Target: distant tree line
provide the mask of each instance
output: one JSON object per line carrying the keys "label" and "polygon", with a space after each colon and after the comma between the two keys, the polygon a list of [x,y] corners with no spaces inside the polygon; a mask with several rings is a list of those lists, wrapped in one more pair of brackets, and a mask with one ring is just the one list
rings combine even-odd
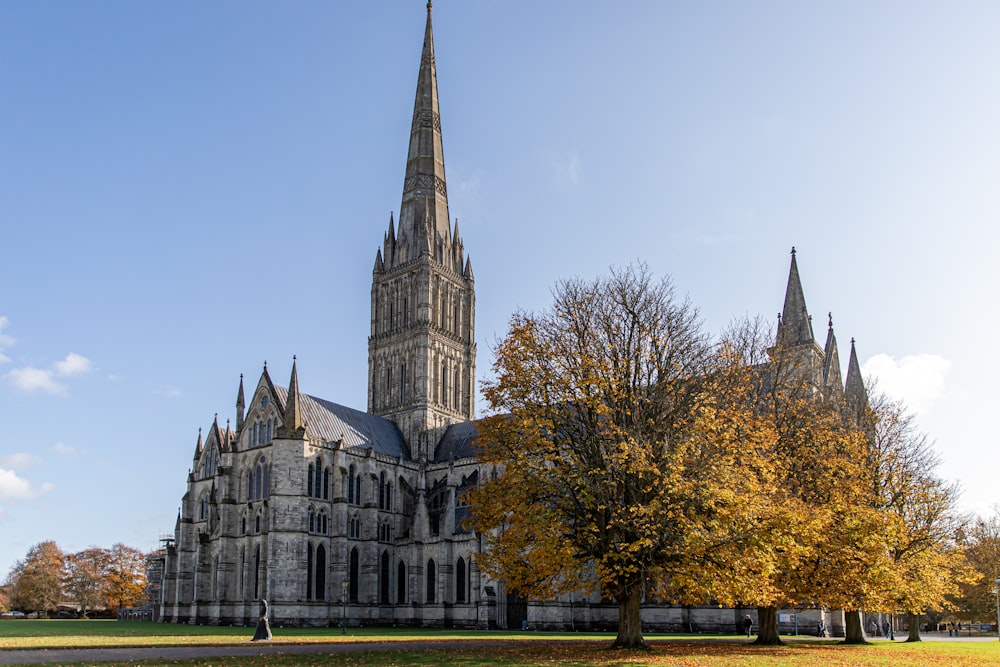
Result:
{"label": "distant tree line", "polygon": [[74,553],[64,553],[54,541],[43,541],[31,547],[24,558],[14,564],[0,590],[0,610],[46,613],[54,611],[62,605],[73,605],[84,615],[96,609],[104,608],[114,613],[119,609],[135,606],[142,602],[146,588],[146,555],[140,550],[118,543],[109,548],[93,547]]}

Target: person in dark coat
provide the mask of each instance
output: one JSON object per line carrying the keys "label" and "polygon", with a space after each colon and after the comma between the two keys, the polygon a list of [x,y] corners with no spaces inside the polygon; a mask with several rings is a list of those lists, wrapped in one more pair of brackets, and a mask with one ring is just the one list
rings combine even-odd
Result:
{"label": "person in dark coat", "polygon": [[748,639],[750,638],[752,631],[753,626],[753,622],[751,617],[748,613],[743,620],[743,625],[745,633]]}

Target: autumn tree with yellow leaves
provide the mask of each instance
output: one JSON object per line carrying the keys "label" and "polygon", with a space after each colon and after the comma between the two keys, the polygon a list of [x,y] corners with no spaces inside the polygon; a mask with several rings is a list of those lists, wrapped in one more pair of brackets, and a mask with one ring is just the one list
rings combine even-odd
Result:
{"label": "autumn tree with yellow leaves", "polygon": [[728,448],[741,447],[745,453],[739,474],[756,478],[756,491],[749,500],[753,507],[743,520],[750,521],[731,543],[748,545],[744,554],[720,552],[705,561],[715,599],[726,605],[757,607],[759,628],[757,644],[780,644],[776,612],[782,608],[826,606],[859,609],[856,590],[883,590],[888,576],[881,517],[864,503],[860,461],[865,447],[861,432],[844,423],[837,402],[825,399],[812,383],[807,358],[794,348],[775,345],[766,325],[760,319],[744,319],[731,325],[718,346],[719,357],[708,393],[715,410],[698,415],[712,438],[732,441]]}
{"label": "autumn tree with yellow leaves", "polygon": [[495,378],[483,384],[492,415],[479,423],[479,460],[494,466],[497,474],[472,493],[473,525],[488,541],[480,565],[518,593],[544,598],[572,590],[596,590],[618,603],[619,625],[615,647],[644,647],[639,608],[645,594],[669,594],[685,604],[703,601],[708,590],[695,565],[718,553],[745,553],[747,545],[738,529],[760,482],[740,471],[745,452],[742,444],[699,430],[699,411],[710,408],[705,393],[715,355],[692,304],[676,298],[670,281],[655,281],[645,266],[633,266],[594,281],[568,280],[555,287],[552,307],[541,313],[518,313],[511,319],[509,331],[496,350]]}
{"label": "autumn tree with yellow leaves", "polygon": [[918,430],[913,417],[901,402],[893,400],[883,394],[875,394],[862,419],[862,427],[867,436],[865,463],[865,477],[870,505],[886,517],[892,573],[886,611],[907,613],[908,619],[908,641],[920,641],[919,618],[928,608],[948,606],[948,599],[958,593],[962,585],[974,582],[977,578],[957,540],[965,520],[957,508],[959,493],[957,485],[943,480],[935,474],[941,459],[925,435]]}
{"label": "autumn tree with yellow leaves", "polygon": [[994,507],[993,513],[987,516],[979,516],[969,522],[958,531],[958,540],[969,563],[976,575],[972,580],[961,583],[959,592],[949,598],[960,619],[992,619],[996,614],[996,591],[997,581],[1000,577],[1000,507]]}

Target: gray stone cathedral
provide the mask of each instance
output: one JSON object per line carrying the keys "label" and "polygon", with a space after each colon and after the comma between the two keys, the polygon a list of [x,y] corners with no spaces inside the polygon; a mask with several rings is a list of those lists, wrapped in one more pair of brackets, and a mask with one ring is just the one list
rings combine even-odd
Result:
{"label": "gray stone cathedral", "polygon": [[[481,537],[465,527],[462,494],[484,474],[473,453],[476,340],[474,275],[457,226],[450,224],[430,6],[429,2],[398,222],[390,218],[382,247],[376,254],[372,278],[367,413],[301,393],[294,359],[287,388],[274,384],[266,365],[249,396],[240,377],[234,430],[214,422],[204,439],[199,435],[175,531],[165,550],[160,619],[168,622],[255,625],[261,600],[267,599],[272,623],[288,626],[399,625],[498,628],[612,628],[617,624],[617,606],[598,597],[527,602],[505,592],[503,582],[490,580],[477,569],[476,554],[484,547]],[[825,348],[815,342],[793,255],[778,339],[800,350],[820,390],[844,397],[832,323]],[[747,610],[650,604],[642,610],[647,630],[732,630]],[[864,395],[853,343],[846,385],[848,395]],[[820,618],[838,625],[828,612],[813,611],[813,623]]]}

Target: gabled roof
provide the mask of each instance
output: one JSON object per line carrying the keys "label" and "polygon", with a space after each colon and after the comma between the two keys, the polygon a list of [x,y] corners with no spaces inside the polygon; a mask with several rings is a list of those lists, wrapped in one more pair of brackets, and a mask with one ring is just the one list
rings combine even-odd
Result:
{"label": "gabled roof", "polygon": [[[389,456],[410,459],[410,453],[397,426],[390,420],[353,409],[330,401],[299,393],[301,415],[309,435],[330,442],[335,442],[342,439],[342,448],[371,448],[376,452]],[[288,395],[288,388],[275,386],[276,397],[284,404]]]}

